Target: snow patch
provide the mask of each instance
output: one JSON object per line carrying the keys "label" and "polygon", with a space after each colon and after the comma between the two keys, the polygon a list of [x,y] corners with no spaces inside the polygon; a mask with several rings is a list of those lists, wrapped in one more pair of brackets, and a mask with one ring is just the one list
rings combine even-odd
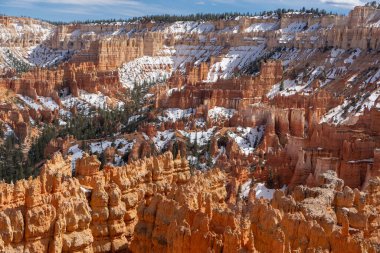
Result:
{"label": "snow patch", "polygon": [[36,103],[32,98],[18,94],[17,93],[18,98],[22,100],[27,106],[37,111],[41,109],[42,107],[41,105]]}
{"label": "snow patch", "polygon": [[[256,198],[259,199],[263,198],[264,199],[271,200],[273,199],[274,191],[275,193],[276,189],[268,189],[265,185],[264,183],[258,183],[252,190],[255,190],[256,194]],[[251,189],[252,179],[250,179],[241,185],[241,190],[239,194],[240,198],[248,198],[249,194],[249,193]],[[280,189],[280,191],[285,192],[287,188],[288,187],[284,186]]]}
{"label": "snow patch", "polygon": [[174,122],[186,118],[188,118],[195,114],[195,109],[191,108],[187,109],[171,108],[164,110],[163,113],[164,116],[158,116],[158,118],[160,121],[169,122],[167,121]]}
{"label": "snow patch", "polygon": [[75,145],[71,147],[70,147],[68,151],[68,154],[71,155],[71,165],[72,171],[75,171],[76,163],[77,160],[83,157],[84,152],[79,148],[79,145]]}
{"label": "snow patch", "polygon": [[39,102],[41,103],[43,107],[51,111],[58,110],[59,110],[59,105],[50,97],[45,97],[39,96],[37,97]]}
{"label": "snow patch", "polygon": [[355,52],[352,52],[350,56],[346,59],[344,61],[345,64],[352,64],[357,57],[359,57],[360,53],[361,53],[361,49],[358,48],[353,51]]}
{"label": "snow patch", "polygon": [[211,66],[206,82],[215,82],[219,79],[226,79],[231,78],[235,71],[241,69],[250,63],[254,61],[260,57],[265,53],[265,44],[261,44],[257,46],[247,46],[231,47],[228,53],[224,56],[220,62],[217,62]]}
{"label": "snow patch", "polygon": [[262,32],[274,30],[277,28],[278,24],[276,23],[256,23],[254,24],[253,24],[244,30],[244,32],[248,33],[255,32]]}
{"label": "snow patch", "polygon": [[215,127],[211,128],[206,131],[202,131],[188,132],[181,130],[178,131],[185,137],[188,138],[190,143],[193,144],[197,143],[196,144],[201,147],[206,146],[209,142],[212,136],[214,135]]}
{"label": "snow patch", "polygon": [[173,59],[169,56],[158,56],[154,57],[148,56],[144,56],[133,60],[122,65],[122,66],[119,70],[119,74],[120,80],[124,87],[129,87],[127,88],[133,89],[136,84],[140,85],[146,82],[150,83],[163,81],[170,77],[172,73],[173,63]]}
{"label": "snow patch", "polygon": [[307,85],[308,84],[301,86],[303,85],[297,85],[297,84],[296,80],[284,80],[282,84],[280,83],[274,85],[271,90],[267,93],[267,97],[271,99],[278,95],[284,96],[288,96],[293,95],[298,92],[299,92],[304,89]]}
{"label": "snow patch", "polygon": [[171,130],[167,130],[162,132],[158,131],[155,137],[152,138],[153,141],[157,149],[161,152],[173,138],[175,135],[175,133]]}
{"label": "snow patch", "polygon": [[221,119],[229,119],[233,117],[233,116],[236,112],[237,111],[233,109],[229,109],[222,107],[214,107],[208,111],[208,118],[212,119],[213,120],[217,121]]}
{"label": "snow patch", "polygon": [[[259,183],[255,188],[256,194],[256,198],[258,199],[262,198],[264,199],[271,200],[273,199],[274,191],[275,193],[276,189],[268,189],[265,185],[264,183]],[[284,191],[288,188],[285,186],[282,187],[284,188],[279,189],[283,192],[286,192]]]}
{"label": "snow patch", "polygon": [[233,139],[238,145],[242,153],[247,156],[253,153],[261,141],[263,137],[265,129],[265,126],[261,126],[259,127],[254,128],[248,127],[245,128],[241,127],[237,127],[236,132],[230,131],[228,132],[228,136]]}

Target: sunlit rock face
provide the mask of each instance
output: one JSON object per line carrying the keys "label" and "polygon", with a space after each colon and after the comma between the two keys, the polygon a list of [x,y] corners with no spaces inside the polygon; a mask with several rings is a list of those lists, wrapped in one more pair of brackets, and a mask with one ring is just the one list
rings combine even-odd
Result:
{"label": "sunlit rock face", "polygon": [[122,167],[107,167],[99,172],[99,162],[93,157],[87,156],[77,161],[77,175],[72,177],[70,162],[65,160],[58,154],[42,168],[41,175],[34,179],[19,181],[15,184],[2,184],[0,222],[2,228],[0,246],[3,251],[8,252],[19,251],[24,252],[70,252],[74,251],[91,252],[129,251],[136,252],[182,252],[215,250],[259,252],[285,252],[296,250],[303,252],[318,248],[327,252],[360,252],[364,249],[368,252],[376,252],[378,245],[378,229],[379,178],[370,179],[365,192],[345,186],[343,180],[338,178],[335,172],[329,171],[320,174],[313,187],[297,186],[291,192],[285,189],[272,191],[261,185],[254,184],[251,179],[245,184],[247,174],[241,172],[236,174],[235,181],[229,181],[225,172],[215,168],[205,173],[198,172],[191,176],[187,161],[179,157],[174,160],[170,152],[156,158],[144,159]]}

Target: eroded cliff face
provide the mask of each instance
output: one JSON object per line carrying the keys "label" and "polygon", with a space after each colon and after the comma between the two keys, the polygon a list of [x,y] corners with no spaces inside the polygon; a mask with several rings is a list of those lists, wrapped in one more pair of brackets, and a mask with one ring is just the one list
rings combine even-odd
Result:
{"label": "eroded cliff face", "polygon": [[[368,190],[364,192],[344,186],[343,180],[337,178],[335,172],[329,171],[321,174],[315,183],[315,187],[297,186],[290,192],[275,191],[271,201],[256,198],[254,183],[248,184],[248,187],[230,187],[242,185],[244,181],[231,181],[223,171],[215,168],[206,173],[196,172],[192,177],[186,159],[178,157],[174,160],[171,153],[166,153],[162,156],[140,160],[123,167],[106,167],[99,172],[100,162],[93,156],[87,156],[77,161],[76,176],[72,177],[70,163],[57,154],[43,168],[39,177],[35,179],[23,180],[11,185],[1,184],[0,239],[1,251],[6,252],[203,252],[211,250],[233,252],[241,251],[250,252],[312,252],[317,250],[323,252],[378,252],[379,247],[378,232],[379,191],[380,179],[376,177],[368,182]],[[235,178],[247,178],[242,170]]]}
{"label": "eroded cliff face", "polygon": [[[25,18],[3,17],[1,28],[5,35],[1,41],[3,48],[0,53],[0,87],[11,90],[17,94],[33,99],[32,104],[20,101],[34,120],[39,119],[48,122],[64,118],[55,109],[78,111],[78,108],[102,108],[120,105],[120,95],[137,84],[164,82],[172,89],[189,86],[180,96],[176,93],[165,101],[156,98],[156,107],[181,108],[199,107],[201,103],[208,103],[208,107],[219,106],[236,109],[260,102],[275,84],[285,81],[285,91],[290,85],[303,86],[299,79],[302,72],[304,81],[307,73],[313,76],[312,86],[324,89],[327,83],[340,77],[340,88],[361,69],[363,73],[376,65],[378,42],[378,22],[379,10],[369,7],[357,7],[347,16],[323,15],[314,15],[306,13],[288,13],[281,16],[238,17],[230,20],[182,22],[169,23],[161,22],[117,22],[105,24],[71,24],[54,26],[37,20]],[[268,62],[260,67],[261,75],[257,77],[243,77],[257,72],[253,65],[268,58]],[[47,97],[55,102],[54,106],[41,102],[40,97]],[[332,107],[320,108],[319,115],[325,115]],[[31,69],[23,74],[18,73],[20,65]],[[217,90],[207,91],[207,84],[214,84]],[[322,75],[324,80],[316,81],[317,75]],[[328,87],[329,91],[337,92],[338,89]],[[24,129],[28,128],[29,122],[25,122]],[[156,96],[163,97],[167,94],[160,93]],[[10,126],[14,126],[13,122],[6,121]],[[293,103],[286,99],[282,103]],[[104,100],[100,103],[91,99]],[[19,33],[15,26],[24,32]],[[372,59],[366,62],[359,59]],[[283,60],[281,63],[271,60]],[[208,108],[202,108],[207,114]]]}
{"label": "eroded cliff face", "polygon": [[[338,179],[331,171],[320,176],[318,187],[310,188],[301,186],[294,189],[292,194],[287,195],[280,191],[275,191],[273,199],[269,202],[265,200],[255,198],[255,192],[251,189],[247,199],[227,204],[222,200],[226,198],[225,192],[218,191],[214,182],[222,179],[216,170],[203,175],[205,179],[195,178],[182,188],[177,189],[170,195],[166,196],[158,195],[140,208],[139,213],[140,220],[136,227],[137,234],[131,245],[132,252],[203,252],[212,251],[235,252],[239,251],[250,252],[318,252],[378,252],[376,233],[368,232],[378,230],[376,222],[378,218],[376,208],[370,205],[371,201],[362,193],[343,186],[343,181]],[[378,183],[377,179],[369,183],[375,188]],[[204,180],[211,180],[212,184],[208,181],[203,187],[199,185]]]}
{"label": "eroded cliff face", "polygon": [[158,157],[138,161],[124,167],[107,167],[99,172],[100,163],[95,156],[86,156],[77,162],[76,177],[72,177],[71,165],[69,161],[65,161],[60,154],[56,154],[53,159],[45,164],[38,178],[19,181],[15,184],[1,184],[2,191],[1,196],[1,251],[9,252],[122,252],[126,250],[133,236],[135,226],[138,221],[137,214],[137,206],[143,201],[158,193],[165,194],[173,187],[186,183],[190,178],[190,171],[186,160],[180,158],[174,159],[170,152]]}

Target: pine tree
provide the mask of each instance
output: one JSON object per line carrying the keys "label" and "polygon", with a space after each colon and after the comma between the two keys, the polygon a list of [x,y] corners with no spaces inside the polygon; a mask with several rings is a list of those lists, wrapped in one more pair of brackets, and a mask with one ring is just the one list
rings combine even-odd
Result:
{"label": "pine tree", "polygon": [[284,90],[284,81],[282,80],[280,84],[279,90],[282,91]]}

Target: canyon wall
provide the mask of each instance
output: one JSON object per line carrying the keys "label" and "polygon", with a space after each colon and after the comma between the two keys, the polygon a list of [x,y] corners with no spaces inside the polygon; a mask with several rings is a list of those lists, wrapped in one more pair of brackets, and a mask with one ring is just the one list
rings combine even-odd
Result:
{"label": "canyon wall", "polygon": [[164,194],[177,184],[184,184],[190,179],[190,173],[186,160],[178,158],[173,160],[171,153],[167,153],[161,156],[137,161],[127,166],[118,168],[106,167],[103,171],[99,171],[100,163],[94,156],[86,156],[77,162],[76,173],[76,178],[71,177],[71,166],[69,161],[65,161],[60,154],[54,155],[53,159],[45,164],[38,178],[18,181],[14,184],[0,184],[1,193],[0,198],[1,215],[0,222],[1,231],[0,250],[4,252],[71,252],[75,251],[88,252],[116,252],[125,251],[133,235],[135,225],[137,221],[137,210],[138,204],[153,195],[159,193]]}
{"label": "canyon wall", "polygon": [[[6,252],[156,252],[205,252],[211,250],[234,252],[242,250],[249,252],[287,252],[291,251],[308,252],[318,249],[328,252],[377,252],[379,245],[378,237],[379,177],[369,181],[367,193],[348,188],[331,170],[321,174],[314,188],[296,186],[290,195],[277,190],[272,200],[256,199],[253,187],[249,192],[248,197],[239,197],[238,186],[243,181],[229,181],[226,174],[218,169],[214,169],[204,174],[198,172],[191,176],[186,160],[178,157],[174,160],[170,152],[161,156],[139,160],[123,167],[106,167],[99,172],[100,163],[94,156],[87,156],[77,161],[76,174],[73,178],[70,163],[62,159],[61,154],[56,154],[43,168],[40,175],[36,179],[22,180],[10,185],[2,183],[0,197],[1,204],[0,217],[1,236],[0,249]],[[233,182],[236,187],[227,187]]]}

